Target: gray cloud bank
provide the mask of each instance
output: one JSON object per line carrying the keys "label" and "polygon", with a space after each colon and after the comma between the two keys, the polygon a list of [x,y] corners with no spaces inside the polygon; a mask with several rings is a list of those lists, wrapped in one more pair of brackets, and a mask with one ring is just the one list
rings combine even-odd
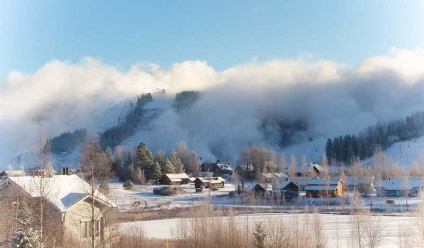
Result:
{"label": "gray cloud bank", "polygon": [[155,129],[144,136],[154,148],[174,146],[179,140],[186,140],[192,148],[209,157],[216,151],[230,156],[236,154],[246,145],[259,145],[276,146],[272,135],[265,137],[259,127],[263,119],[304,119],[311,125],[304,137],[316,136],[330,137],[346,133],[355,133],[374,123],[401,117],[424,108],[424,49],[409,50],[393,48],[386,54],[366,59],[353,69],[331,61],[301,57],[292,59],[245,63],[222,71],[216,71],[204,61],[185,61],[164,69],[156,65],[143,66],[137,65],[124,72],[92,58],[85,58],[76,64],[60,61],[49,62],[33,74],[10,72],[0,83],[0,165],[7,163],[10,156],[22,151],[32,149],[37,131],[41,127],[49,137],[74,128],[86,127],[95,129],[90,113],[107,109],[107,107],[141,93],[164,89],[171,95],[183,90],[201,90],[203,95],[190,110],[178,115],[170,109],[164,112],[153,124]]}

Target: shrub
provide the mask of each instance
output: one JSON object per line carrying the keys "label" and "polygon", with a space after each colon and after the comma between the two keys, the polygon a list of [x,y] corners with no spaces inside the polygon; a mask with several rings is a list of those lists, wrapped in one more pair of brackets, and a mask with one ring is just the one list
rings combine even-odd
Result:
{"label": "shrub", "polygon": [[386,200],[386,204],[390,204],[391,205],[395,204],[395,201],[391,199],[387,199],[389,200]]}
{"label": "shrub", "polygon": [[153,193],[158,195],[165,196],[171,196],[185,193],[186,192],[182,189],[177,187],[168,186],[164,186],[162,187],[154,188],[153,191]]}
{"label": "shrub", "polygon": [[127,180],[123,185],[124,189],[131,190],[133,187],[133,182],[131,180]]}

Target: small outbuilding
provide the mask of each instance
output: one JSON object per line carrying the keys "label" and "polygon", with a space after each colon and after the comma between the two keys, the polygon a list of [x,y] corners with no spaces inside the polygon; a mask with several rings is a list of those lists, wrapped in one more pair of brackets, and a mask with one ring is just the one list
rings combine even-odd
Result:
{"label": "small outbuilding", "polygon": [[160,180],[160,183],[166,185],[180,185],[187,184],[191,181],[190,180],[189,176],[185,173],[176,173],[174,174],[164,174]]}

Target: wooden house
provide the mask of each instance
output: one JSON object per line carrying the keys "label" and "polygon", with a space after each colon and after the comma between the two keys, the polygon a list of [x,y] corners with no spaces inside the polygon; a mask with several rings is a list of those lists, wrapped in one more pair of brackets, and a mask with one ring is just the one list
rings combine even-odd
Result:
{"label": "wooden house", "polygon": [[324,179],[319,178],[315,179],[310,179],[305,187],[306,196],[309,197],[336,197],[343,196],[343,194],[344,182],[340,179]]}
{"label": "wooden house", "polygon": [[179,185],[188,184],[190,183],[190,179],[188,175],[185,173],[176,173],[172,174],[164,174],[159,181],[160,181],[161,184],[168,185]]}
{"label": "wooden house", "polygon": [[221,177],[217,177],[205,178],[204,178],[199,177],[194,180],[195,188],[224,188],[225,186],[225,179]]}
{"label": "wooden house", "polygon": [[285,199],[290,199],[298,197],[300,192],[300,187],[294,181],[287,179],[284,183],[280,185],[281,189],[280,187],[281,192]]}
{"label": "wooden house", "polygon": [[203,163],[201,166],[201,171],[204,172],[212,172],[213,174],[213,176],[218,176],[231,175],[233,174],[233,170],[229,163],[227,162],[221,162],[218,160],[214,163]]}
{"label": "wooden house", "polygon": [[[91,242],[92,224],[93,222],[95,232],[94,237],[95,247],[104,247],[110,240],[110,235],[112,227],[107,220],[107,214],[117,207],[110,200],[96,189],[92,195],[90,189],[90,185],[83,179],[76,175],[56,175],[48,177],[25,176],[21,177],[6,177],[0,184],[0,195],[2,199],[0,205],[4,213],[17,214],[20,207],[30,210],[32,215],[38,218],[40,213],[40,200],[43,199],[44,219],[44,227],[45,233],[49,238],[49,242],[58,246],[63,246],[64,238],[65,235],[73,236],[74,240],[81,243],[76,246],[81,247],[90,246]],[[19,225],[14,218],[9,222],[7,216],[1,216],[3,223],[7,223],[14,226]],[[4,230],[0,230],[0,235],[5,233]],[[1,229],[5,226],[0,225]]]}

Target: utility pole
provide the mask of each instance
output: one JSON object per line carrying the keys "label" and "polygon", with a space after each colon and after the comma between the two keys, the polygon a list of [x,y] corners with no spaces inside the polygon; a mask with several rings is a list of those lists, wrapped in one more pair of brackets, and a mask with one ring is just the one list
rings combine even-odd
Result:
{"label": "utility pole", "polygon": [[95,248],[95,221],[94,206],[95,202],[94,198],[95,184],[94,175],[94,171],[93,166],[91,160],[89,161],[90,165],[91,189],[90,195],[92,199],[91,208],[91,247],[94,248]]}

